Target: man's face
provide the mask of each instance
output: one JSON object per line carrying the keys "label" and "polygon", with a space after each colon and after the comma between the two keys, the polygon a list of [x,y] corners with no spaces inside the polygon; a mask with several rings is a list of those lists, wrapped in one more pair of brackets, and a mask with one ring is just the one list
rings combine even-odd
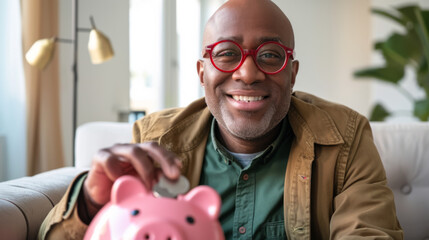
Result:
{"label": "man's face", "polygon": [[[290,57],[285,69],[275,75],[268,75],[259,70],[252,57],[248,56],[240,68],[231,73],[225,73],[218,70],[213,66],[207,53],[206,58],[199,61],[197,65],[200,80],[205,90],[205,96],[208,107],[220,125],[221,130],[234,137],[246,140],[255,140],[268,134],[286,115],[290,107],[291,90],[295,81],[295,77],[298,70],[298,63],[293,63]],[[277,11],[273,11],[265,6],[258,6],[259,0],[245,7],[226,7],[217,12],[207,27],[204,38],[204,46],[225,39],[233,40],[241,45],[243,49],[255,49],[263,42],[274,40],[290,48],[294,48],[292,29],[288,27],[288,20]]]}

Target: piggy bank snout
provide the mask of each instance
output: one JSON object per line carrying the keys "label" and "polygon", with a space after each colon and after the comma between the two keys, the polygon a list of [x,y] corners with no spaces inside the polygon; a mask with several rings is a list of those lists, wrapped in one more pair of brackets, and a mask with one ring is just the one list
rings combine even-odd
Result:
{"label": "piggy bank snout", "polygon": [[183,240],[185,239],[180,229],[180,227],[178,227],[171,223],[169,223],[164,220],[165,221],[159,220],[155,220],[157,221],[152,221],[145,224],[141,226],[137,234],[138,238],[135,239],[150,240]]}

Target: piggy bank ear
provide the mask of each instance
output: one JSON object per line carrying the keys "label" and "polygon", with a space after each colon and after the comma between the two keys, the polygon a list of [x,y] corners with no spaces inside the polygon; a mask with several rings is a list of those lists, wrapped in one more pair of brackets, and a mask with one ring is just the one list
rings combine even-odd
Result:
{"label": "piggy bank ear", "polygon": [[150,191],[148,191],[141,181],[134,177],[128,175],[120,177],[116,180],[112,188],[111,195],[111,201],[115,204],[119,204],[124,200],[130,197],[136,196],[138,194],[142,194],[146,196],[151,196],[151,195]]}
{"label": "piggy bank ear", "polygon": [[179,196],[178,200],[182,200],[190,202],[197,206],[208,214],[210,218],[214,219],[218,219],[220,212],[221,204],[221,200],[219,195],[213,188],[206,186],[198,186],[190,191],[190,192],[183,196]]}

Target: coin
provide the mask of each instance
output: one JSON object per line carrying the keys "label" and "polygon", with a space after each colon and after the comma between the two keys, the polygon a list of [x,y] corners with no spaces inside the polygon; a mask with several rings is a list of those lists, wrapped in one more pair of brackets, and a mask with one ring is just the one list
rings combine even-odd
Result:
{"label": "coin", "polygon": [[183,194],[187,192],[190,188],[190,184],[187,178],[183,176],[180,176],[178,180],[174,182],[169,180],[165,177],[161,176],[158,182],[153,188],[154,195],[163,197],[176,198],[179,194]]}

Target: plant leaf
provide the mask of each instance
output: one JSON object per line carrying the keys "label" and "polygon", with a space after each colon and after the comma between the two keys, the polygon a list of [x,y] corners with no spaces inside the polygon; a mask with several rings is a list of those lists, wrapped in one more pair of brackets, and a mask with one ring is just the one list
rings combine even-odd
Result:
{"label": "plant leaf", "polygon": [[415,14],[416,8],[419,12],[420,10],[420,8],[416,5],[409,5],[407,6],[406,6],[398,8],[397,9],[401,14],[402,15],[401,17],[403,21],[407,23],[407,28],[412,27],[411,25],[410,27],[408,22],[415,23],[417,22],[417,19]]}
{"label": "plant leaf", "polygon": [[395,63],[400,65],[404,66],[408,63],[411,56],[418,52],[418,47],[412,39],[406,37],[408,36],[394,33],[383,43],[379,44],[388,65]]}
{"label": "plant leaf", "polygon": [[429,98],[427,98],[415,102],[414,111],[414,115],[420,119],[422,121],[428,121],[429,117]]}
{"label": "plant leaf", "polygon": [[373,8],[372,7],[371,12],[387,18],[389,18],[394,21],[402,25],[402,26],[406,26],[406,21],[405,21],[399,16],[398,16],[399,14],[396,15],[381,9],[375,8]]}
{"label": "plant leaf", "polygon": [[417,31],[421,31],[419,17],[421,14],[424,22],[426,22],[426,11],[421,11],[419,7],[415,5],[411,5],[399,8],[397,10],[401,17],[396,16],[398,15],[391,14],[382,10],[376,12],[385,15],[391,15],[390,18],[401,25],[406,27],[406,34],[402,34],[394,33],[386,40],[382,42],[378,42],[375,46],[375,49],[381,50],[388,65],[394,63],[404,65],[410,63],[416,68],[421,57],[424,53],[424,49],[422,49],[422,39],[420,35]]}
{"label": "plant leaf", "polygon": [[370,121],[384,121],[386,117],[388,117],[390,114],[382,104],[378,103],[377,103],[372,110],[371,114],[370,115]]}
{"label": "plant leaf", "polygon": [[421,12],[426,28],[429,26],[429,10],[421,10]]}
{"label": "plant leaf", "polygon": [[354,76],[357,77],[370,77],[378,79],[384,81],[397,84],[403,77],[404,75],[404,68],[400,66],[389,65],[385,67],[366,68],[366,69],[359,70],[354,72]]}
{"label": "plant leaf", "polygon": [[387,65],[393,64],[397,64],[404,65],[411,63],[415,67],[417,67],[418,63],[421,59],[422,53],[422,48],[421,43],[419,37],[415,31],[413,30],[404,35],[396,33],[392,34],[388,39],[382,42],[375,42],[374,48],[381,51],[386,61]]}
{"label": "plant leaf", "polygon": [[426,92],[426,96],[429,96],[429,71],[428,67],[427,60],[424,56],[422,56],[421,61],[418,68],[416,72],[417,74],[417,82],[420,87],[424,88],[425,92]]}
{"label": "plant leaf", "polygon": [[409,30],[407,36],[406,34],[406,38],[408,38],[408,43],[406,44],[411,44],[407,47],[409,47],[409,57],[411,58],[410,60],[414,68],[416,68],[418,64],[421,60],[424,55],[422,48],[422,44],[419,37],[417,33],[414,29],[410,30]]}
{"label": "plant leaf", "polygon": [[[422,49],[424,53],[426,59],[429,59],[429,15],[427,11],[423,12],[419,9],[415,11],[417,21],[416,26],[416,30],[417,34],[420,38],[420,39],[423,49]],[[428,60],[427,62],[426,60],[427,64],[429,64]]]}

